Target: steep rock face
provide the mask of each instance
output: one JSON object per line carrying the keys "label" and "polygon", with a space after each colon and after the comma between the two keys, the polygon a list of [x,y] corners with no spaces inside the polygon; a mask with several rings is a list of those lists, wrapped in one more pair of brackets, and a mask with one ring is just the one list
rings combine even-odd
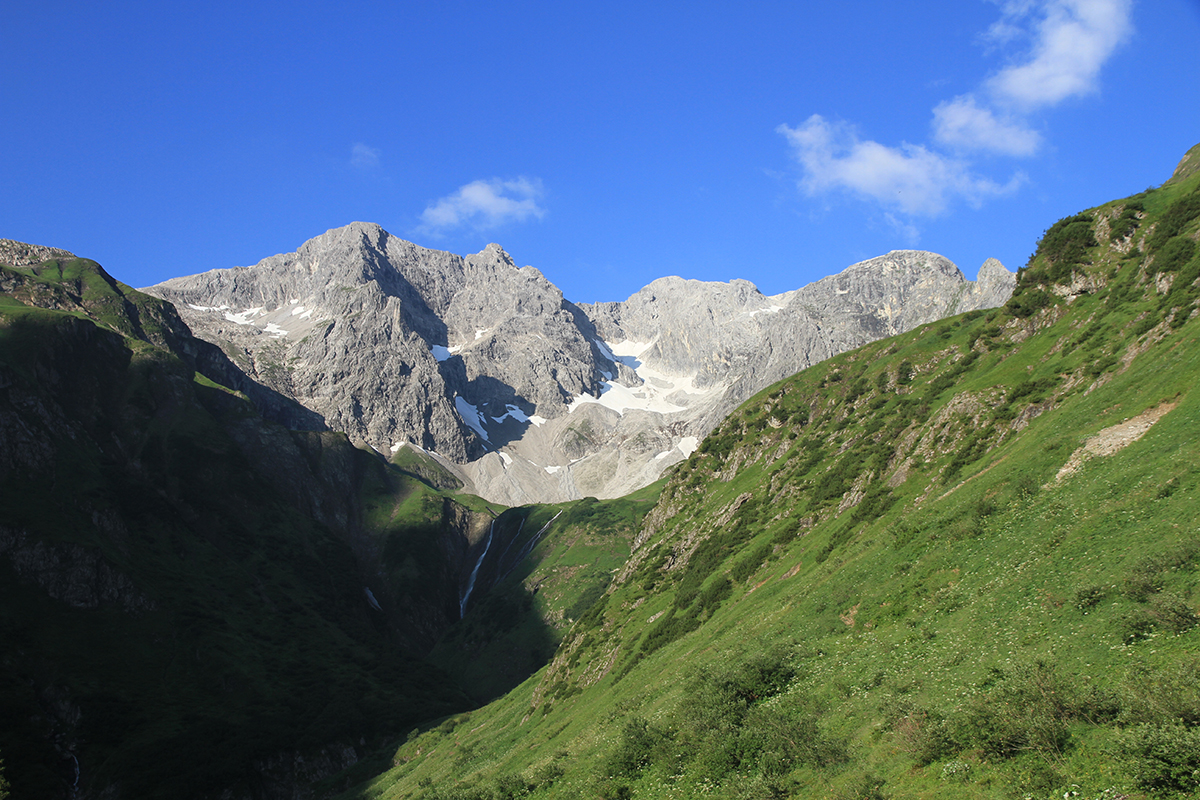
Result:
{"label": "steep rock face", "polygon": [[322,415],[329,426],[384,451],[406,440],[462,464],[486,451],[485,433],[472,415],[480,409],[500,417],[513,405],[523,415],[560,413],[563,399],[597,387],[597,353],[578,326],[584,319],[535,268],[519,269],[497,244],[467,258],[423,248],[391,236],[377,225],[355,223],[310,240],[296,252],[267,258],[254,267],[219,270],[165,282],[146,291],[176,303],[187,322],[203,337],[217,343],[252,376]]}
{"label": "steep rock face", "polygon": [[1010,295],[1016,277],[992,258],[983,265],[978,282],[967,281],[951,261],[932,253],[898,250],[799,289],[768,298],[749,282],[709,283],[669,276],[655,281],[623,302],[574,305],[534,267],[519,268],[497,244],[465,257],[419,247],[391,236],[377,225],[354,223],[306,242],[297,252],[268,258],[253,267],[228,269],[167,281],[146,291],[176,303],[184,319],[200,336],[217,344],[252,376],[322,416],[328,425],[387,454],[407,444],[435,454],[476,493],[508,505],[621,495],[655,480],[665,468],[687,457],[707,432],[736,405],[767,385],[837,353],[951,314],[999,305]]}
{"label": "steep rock face", "polygon": [[624,352],[635,352],[639,372],[662,373],[701,390],[699,394],[676,393],[669,398],[687,407],[689,413],[677,415],[694,435],[702,437],[733,408],[764,387],[833,355],[950,315],[1004,304],[1015,284],[1015,276],[993,258],[983,264],[978,282],[967,281],[954,264],[938,254],[920,251],[893,251],[791,292],[765,297],[749,282],[707,283],[671,278],[657,280],[624,302],[585,306],[602,336]]}

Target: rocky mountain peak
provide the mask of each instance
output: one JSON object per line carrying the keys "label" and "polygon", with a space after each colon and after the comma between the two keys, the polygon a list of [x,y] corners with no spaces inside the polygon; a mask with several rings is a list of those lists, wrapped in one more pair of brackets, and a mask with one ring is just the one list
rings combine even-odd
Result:
{"label": "rocky mountain peak", "polygon": [[0,239],[0,263],[18,267],[35,265],[47,260],[59,258],[74,259],[75,255],[63,249],[25,243],[7,239]]}
{"label": "rocky mountain peak", "polygon": [[254,377],[323,416],[329,425],[387,454],[407,443],[435,454],[477,494],[506,504],[620,495],[653,481],[665,468],[687,457],[706,433],[743,399],[779,379],[851,347],[954,313],[1004,303],[1015,277],[996,262],[985,263],[979,282],[968,282],[950,260],[925,251],[894,251],[798,289],[769,298],[750,281],[707,282],[672,276],[656,280],[623,302],[575,305],[535,267],[521,267],[495,242],[465,258],[395,238],[378,225],[356,222],[313,238],[292,253],[271,256],[256,265],[173,279],[146,290],[174,302],[197,334],[219,345]]}

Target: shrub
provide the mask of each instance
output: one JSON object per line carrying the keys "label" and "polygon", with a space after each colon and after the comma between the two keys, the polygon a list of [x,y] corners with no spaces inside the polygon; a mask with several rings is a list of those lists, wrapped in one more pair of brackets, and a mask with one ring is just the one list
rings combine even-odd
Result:
{"label": "shrub", "polygon": [[1196,626],[1200,621],[1196,613],[1185,600],[1173,594],[1165,593],[1155,596],[1151,601],[1151,610],[1158,623],[1165,629],[1174,633],[1182,633]]}
{"label": "shrub", "polygon": [[730,572],[732,579],[739,583],[743,582],[756,571],[769,556],[772,550],[771,545],[765,544],[756,549],[735,563]]}
{"label": "shrub", "polygon": [[1190,793],[1200,789],[1200,729],[1189,728],[1178,722],[1169,722],[1160,724],[1140,724],[1124,732],[1119,739],[1119,754],[1135,775],[1135,781],[1139,788],[1155,791]]}
{"label": "shrub", "polygon": [[1085,262],[1088,248],[1098,245],[1092,231],[1092,217],[1087,214],[1079,214],[1058,221],[1047,230],[1039,242],[1035,256],[1043,256],[1050,265],[1046,275],[1049,280],[1060,283],[1068,282],[1074,267]]}
{"label": "shrub", "polygon": [[1085,611],[1096,606],[1107,594],[1105,587],[1097,585],[1092,585],[1079,588],[1075,593],[1074,598],[1075,607],[1081,611]]}
{"label": "shrub", "polygon": [[1128,237],[1141,224],[1137,212],[1144,210],[1142,203],[1128,203],[1119,216],[1110,226],[1110,241],[1115,242]]}
{"label": "shrub", "polygon": [[1124,643],[1131,644],[1149,637],[1155,631],[1157,619],[1147,608],[1136,608],[1123,615],[1118,622],[1119,630]]}
{"label": "shrub", "polygon": [[606,778],[620,778],[635,779],[647,766],[670,750],[673,736],[669,730],[651,724],[638,715],[627,720],[622,728],[620,738],[616,747],[600,764],[601,775]]}
{"label": "shrub", "polygon": [[971,706],[968,712],[972,736],[987,755],[1008,758],[1031,750],[1050,757],[1060,757],[1070,741],[1069,723],[1078,715],[1074,686],[1061,676],[1053,665],[1037,661],[1018,666],[1006,672],[994,670],[987,692]]}
{"label": "shrub", "polygon": [[1179,722],[1191,728],[1200,727],[1200,658],[1194,657],[1162,668],[1137,671],[1130,675],[1123,688],[1121,707],[1121,721],[1125,724]]}
{"label": "shrub", "polygon": [[803,702],[754,707],[746,716],[737,737],[737,763],[746,767],[754,766],[764,775],[777,776],[787,773],[794,765],[826,766],[840,762],[845,757],[844,748],[824,734],[819,727],[819,715],[807,704]]}
{"label": "shrub", "polygon": [[893,728],[899,740],[901,749],[908,753],[920,766],[925,766],[945,756],[951,755],[960,749],[957,726],[936,710],[915,709],[895,722]]}
{"label": "shrub", "polygon": [[1005,307],[1014,316],[1020,318],[1026,318],[1031,316],[1039,310],[1052,304],[1052,297],[1042,289],[1032,289],[1023,292],[1019,295],[1015,294],[1011,297]]}
{"label": "shrub", "polygon": [[1165,272],[1178,272],[1190,261],[1196,252],[1196,243],[1186,236],[1176,236],[1166,242],[1160,249],[1151,265],[1147,268],[1147,272],[1151,274]]}
{"label": "shrub", "polygon": [[1163,215],[1159,221],[1154,234],[1147,244],[1151,252],[1156,252],[1163,248],[1172,238],[1180,234],[1190,222],[1200,216],[1200,192],[1195,191],[1174,202]]}

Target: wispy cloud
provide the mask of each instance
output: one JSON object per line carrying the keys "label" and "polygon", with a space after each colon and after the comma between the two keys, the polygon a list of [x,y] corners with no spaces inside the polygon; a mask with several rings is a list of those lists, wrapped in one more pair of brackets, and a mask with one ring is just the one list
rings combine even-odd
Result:
{"label": "wispy cloud", "polygon": [[462,226],[469,226],[479,230],[494,228],[511,221],[523,221],[531,217],[540,219],[547,212],[539,203],[543,195],[541,180],[520,177],[512,180],[491,179],[474,181],[461,187],[451,195],[442,198],[426,208],[421,215],[420,231],[427,233],[440,233]]}
{"label": "wispy cloud", "polygon": [[353,168],[362,170],[371,169],[379,166],[380,160],[380,150],[359,142],[354,144],[351,149],[351,154],[350,163]]}
{"label": "wispy cloud", "polygon": [[1012,156],[1031,156],[1038,150],[1042,141],[1041,134],[1027,127],[1024,121],[1011,118],[999,118],[991,109],[979,106],[974,96],[967,94],[939,104],[933,111],[933,126],[934,140],[940,144],[958,151],[981,150]]}
{"label": "wispy cloud", "polygon": [[921,145],[904,144],[895,148],[860,139],[850,124],[829,122],[819,115],[813,115],[799,127],[779,126],[776,130],[786,137],[803,169],[802,187],[810,196],[840,189],[876,202],[888,209],[912,216],[935,216],[943,212],[952,200],[961,199],[978,206],[986,198],[1014,191],[1022,179],[1018,176],[1004,185],[973,174],[967,162],[934,152]]}
{"label": "wispy cloud", "polygon": [[958,200],[976,206],[989,198],[1014,192],[1025,179],[1019,171],[1002,184],[977,173],[969,158],[976,154],[1026,158],[1035,155],[1044,143],[1043,134],[1035,129],[1029,115],[1073,97],[1097,91],[1101,67],[1132,32],[1131,0],[998,0],[1002,17],[985,32],[983,41],[998,48],[1018,51],[1009,64],[981,82],[980,89],[942,102],[933,109],[931,127],[933,147],[922,144],[887,145],[859,138],[852,126],[830,122],[815,113],[799,127],[779,126],[802,170],[799,186],[811,196],[841,189],[881,205],[886,210],[914,217],[931,217],[943,213]]}
{"label": "wispy cloud", "polygon": [[1033,41],[1022,59],[999,72],[986,82],[987,91],[999,102],[1027,110],[1058,104],[1069,97],[1088,94],[1097,91],[1100,70],[1119,45],[1132,34],[1131,0],[1052,0],[1036,3],[1025,0],[1011,0],[1002,4],[1002,19],[989,30],[992,40],[1011,41],[1028,35]]}

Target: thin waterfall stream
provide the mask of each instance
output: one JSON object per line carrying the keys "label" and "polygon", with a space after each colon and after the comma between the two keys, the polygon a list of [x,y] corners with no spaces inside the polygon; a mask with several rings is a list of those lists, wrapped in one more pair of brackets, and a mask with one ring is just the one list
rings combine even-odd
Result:
{"label": "thin waterfall stream", "polygon": [[468,581],[460,601],[460,618],[464,617],[466,605],[473,590],[478,572],[489,549],[493,538],[495,519],[493,519],[490,526],[486,542],[483,550],[469,577]]}

